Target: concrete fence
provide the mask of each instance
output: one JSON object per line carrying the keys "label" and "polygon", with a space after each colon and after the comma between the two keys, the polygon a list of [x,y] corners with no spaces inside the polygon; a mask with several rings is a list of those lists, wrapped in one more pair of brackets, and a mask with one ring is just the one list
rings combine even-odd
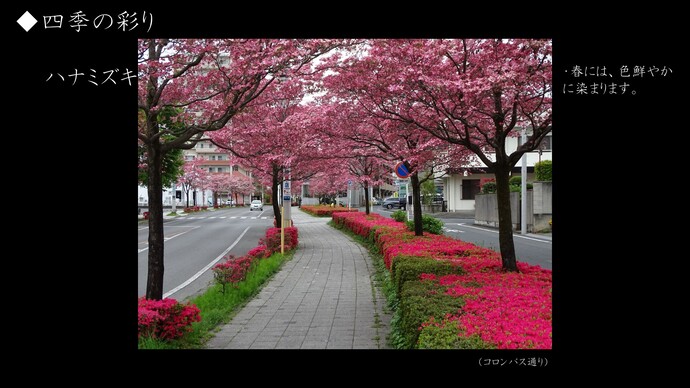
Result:
{"label": "concrete fence", "polygon": [[[552,217],[552,182],[533,182],[533,190],[527,190],[527,231],[532,232],[547,229],[550,227],[548,223]],[[498,215],[497,198],[496,194],[477,194],[475,198],[475,224],[494,227],[498,227]],[[521,208],[520,193],[516,192],[510,192],[511,212],[511,218],[513,230],[520,230],[520,212]]]}
{"label": "concrete fence", "polygon": [[319,203],[319,198],[317,197],[303,197],[302,200],[301,204],[304,205],[318,205]]}
{"label": "concrete fence", "polygon": [[550,228],[549,221],[551,221],[553,215],[552,210],[552,181],[538,182],[533,182],[533,208],[534,230],[538,231]]}

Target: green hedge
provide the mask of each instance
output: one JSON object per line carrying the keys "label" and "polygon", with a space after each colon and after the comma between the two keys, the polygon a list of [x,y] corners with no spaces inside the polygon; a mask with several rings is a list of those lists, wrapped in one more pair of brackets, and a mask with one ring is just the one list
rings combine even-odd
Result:
{"label": "green hedge", "polygon": [[392,280],[399,295],[402,290],[404,283],[408,281],[418,281],[421,273],[427,273],[434,274],[438,276],[442,276],[450,274],[464,274],[463,268],[458,265],[454,265],[450,261],[416,257],[412,256],[401,256],[394,258],[391,267]]}
{"label": "green hedge", "polygon": [[[443,229],[444,225],[442,221],[432,216],[424,214],[422,217],[422,222],[423,230],[430,233],[439,235],[443,233]],[[414,231],[414,220],[404,222],[410,231]]]}
{"label": "green hedge", "polygon": [[496,182],[490,181],[492,182],[486,182],[481,188],[481,192],[485,194],[497,193],[496,192]]}
{"label": "green hedge", "polygon": [[400,330],[405,341],[404,348],[415,348],[420,334],[420,326],[432,317],[438,321],[442,320],[448,313],[457,314],[458,310],[464,305],[464,298],[445,294],[445,287],[440,287],[433,282],[427,281],[410,281],[404,283],[400,298],[399,310],[400,316]]}
{"label": "green hedge", "polygon": [[552,160],[543,160],[543,161],[535,163],[534,169],[535,171],[537,181],[552,181]]}
{"label": "green hedge", "polygon": [[[510,178],[509,182],[511,190],[511,192],[516,191],[521,191],[521,186],[522,180],[521,176],[514,176]],[[534,188],[533,187],[532,183],[527,183],[526,186],[528,190],[532,190]],[[517,187],[517,189],[514,189],[513,185]]]}
{"label": "green hedge", "polygon": [[405,211],[401,210],[397,210],[391,214],[391,218],[392,218],[396,221],[401,222],[405,222],[407,219],[407,214]]}
{"label": "green hedge", "polygon": [[459,330],[455,321],[444,321],[442,326],[433,325],[429,325],[421,329],[418,337],[417,348],[422,349],[494,349],[492,345],[486,343],[476,334],[469,337],[459,337]]}

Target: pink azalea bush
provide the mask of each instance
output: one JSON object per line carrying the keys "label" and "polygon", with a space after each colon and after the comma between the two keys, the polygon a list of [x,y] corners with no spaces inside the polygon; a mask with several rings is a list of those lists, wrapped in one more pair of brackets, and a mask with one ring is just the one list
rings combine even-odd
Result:
{"label": "pink azalea bush", "polygon": [[230,284],[236,287],[238,283],[246,279],[247,274],[251,268],[255,258],[250,256],[245,256],[236,258],[232,255],[228,255],[225,262],[217,264],[213,267],[214,278],[217,283],[223,285],[223,293],[225,290],[225,285]]}
{"label": "pink azalea bush", "polygon": [[[138,302],[138,338],[143,336],[166,340],[175,339],[192,330],[191,323],[201,321],[200,311],[195,305],[178,303],[175,299],[152,300],[140,298]],[[226,256],[226,261],[213,266],[214,277],[217,282],[223,285],[224,292],[226,284],[237,285],[240,281],[245,280],[255,260],[265,258],[280,250],[280,228],[269,228],[266,233],[266,237],[259,241],[259,245],[248,252],[246,256],[236,258],[231,255]],[[298,230],[294,227],[285,229],[285,241],[287,249],[295,249],[298,243]]]}
{"label": "pink azalea bush", "polygon": [[[269,255],[276,252],[280,252],[281,248],[280,246],[281,242],[281,228],[269,228],[266,233],[266,237],[260,240],[259,244],[265,246],[267,250],[271,252]],[[296,227],[286,227],[284,230],[284,242],[286,251],[296,248],[298,244],[298,232]]]}
{"label": "pink azalea bush", "polygon": [[[224,262],[215,265],[212,269],[216,283],[222,284],[222,292],[225,292],[225,287],[229,284],[237,288],[239,282],[245,280],[252,267],[255,260],[269,257],[274,253],[280,252],[281,248],[280,228],[269,228],[266,232],[266,236],[259,241],[259,245],[248,252],[246,256],[236,258],[232,255],[226,256]],[[296,248],[298,241],[298,229],[294,227],[284,228],[284,238],[285,250],[290,250]]]}
{"label": "pink azalea bush", "polygon": [[271,252],[266,246],[262,245],[258,245],[258,246],[248,251],[247,256],[249,256],[256,259],[257,258],[266,258],[270,256]]}
{"label": "pink azalea bush", "polygon": [[390,218],[384,217],[376,213],[368,215],[362,212],[357,211],[355,212],[334,212],[332,216],[334,223],[337,225],[345,227],[354,233],[363,237],[368,238],[370,237],[370,233],[375,229],[386,226],[402,231],[406,230],[404,225]]}
{"label": "pink azalea bush", "polygon": [[377,245],[382,253],[386,267],[390,270],[397,257],[408,256],[452,261],[459,264],[465,272],[461,275],[447,275],[439,277],[432,273],[421,273],[419,281],[431,281],[448,295],[463,298],[465,303],[460,311],[448,311],[441,324],[430,317],[419,329],[429,325],[445,325],[449,322],[456,324],[458,335],[465,338],[478,337],[486,344],[499,349],[550,349],[552,345],[552,295],[552,271],[518,261],[519,273],[505,272],[502,268],[499,253],[470,243],[453,239],[447,236],[428,234],[416,237],[401,224],[391,219],[375,215],[366,216],[363,212],[353,213],[333,213],[334,223],[345,227],[357,234],[372,239]]}
{"label": "pink azalea bush", "polygon": [[302,205],[301,208],[304,211],[312,215],[322,217],[327,216],[331,217],[334,212],[358,212],[358,209],[349,209],[341,207],[333,207],[325,205]]}
{"label": "pink azalea bush", "polygon": [[185,333],[192,330],[191,323],[201,321],[200,311],[195,305],[178,303],[175,299],[151,300],[141,297],[138,302],[138,337],[145,336],[167,340],[181,337]]}

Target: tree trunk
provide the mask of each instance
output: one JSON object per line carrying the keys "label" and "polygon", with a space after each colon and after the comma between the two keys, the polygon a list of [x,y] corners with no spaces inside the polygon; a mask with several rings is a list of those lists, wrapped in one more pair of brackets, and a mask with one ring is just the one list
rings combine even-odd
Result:
{"label": "tree trunk", "polygon": [[365,208],[366,206],[365,214],[368,215],[370,214],[370,206],[369,189],[368,182],[364,182],[365,200]]}
{"label": "tree trunk", "polygon": [[160,145],[157,141],[152,144],[147,144],[148,162],[148,177],[149,217],[148,246],[148,270],[146,296],[147,299],[152,299],[159,300],[163,298],[164,260],[164,243],[162,191],[162,157]]}
{"label": "tree trunk", "polygon": [[187,209],[189,206],[189,191],[188,187],[185,191],[186,205]]}
{"label": "tree trunk", "polygon": [[510,168],[507,166],[500,166],[498,161],[494,166],[495,172],[497,195],[497,200],[499,223],[499,243],[503,269],[509,271],[519,272],[516,263],[516,257],[513,236],[511,213],[510,194],[509,180]]}
{"label": "tree trunk", "polygon": [[421,187],[418,175],[415,171],[415,173],[411,174],[410,179],[412,187],[413,207],[413,215],[415,236],[422,236],[423,234],[422,214],[420,196],[420,191]]}
{"label": "tree trunk", "polygon": [[280,211],[280,206],[278,196],[278,188],[280,184],[278,177],[278,171],[274,166],[272,177],[272,191],[271,195],[273,208],[276,222],[275,227],[281,228],[282,223],[282,215]]}

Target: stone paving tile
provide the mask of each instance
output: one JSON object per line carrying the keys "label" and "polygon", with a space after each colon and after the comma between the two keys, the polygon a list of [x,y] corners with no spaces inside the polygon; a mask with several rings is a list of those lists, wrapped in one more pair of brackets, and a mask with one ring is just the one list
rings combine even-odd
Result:
{"label": "stone paving tile", "polygon": [[207,344],[207,348],[244,349],[367,349],[385,348],[385,338],[389,329],[390,315],[383,312],[386,301],[378,288],[373,288],[376,295],[372,295],[372,278],[374,267],[365,249],[342,233],[327,225],[329,218],[314,218],[294,208],[293,221],[299,229],[300,245],[294,256],[269,282],[256,297],[241,309],[229,324],[224,325]]}

